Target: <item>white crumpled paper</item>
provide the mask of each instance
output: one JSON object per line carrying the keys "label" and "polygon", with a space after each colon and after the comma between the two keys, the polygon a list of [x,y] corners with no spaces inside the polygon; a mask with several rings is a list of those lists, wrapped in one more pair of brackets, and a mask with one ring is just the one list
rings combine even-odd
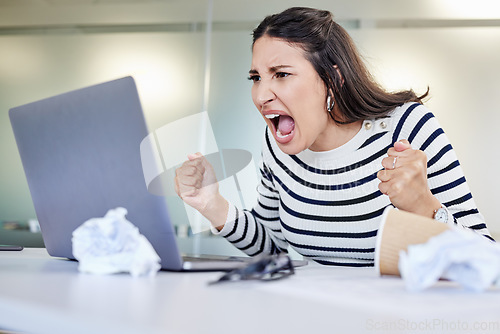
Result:
{"label": "white crumpled paper", "polygon": [[110,274],[128,272],[135,277],[145,275],[150,276],[154,276],[160,268],[160,259],[152,246],[145,236],[139,233],[139,229],[126,219],[127,209],[119,207],[108,211],[104,217],[100,218],[93,218],[86,221],[73,232],[72,240],[73,254],[75,258],[79,261],[79,271],[82,272],[96,274]]}
{"label": "white crumpled paper", "polygon": [[495,285],[500,286],[500,245],[499,245],[472,231],[458,228],[453,228],[431,238],[427,243],[408,246],[408,252],[400,251],[399,258],[399,270],[408,290],[413,291],[419,291],[429,287],[435,283],[441,278],[457,282],[468,290],[479,292],[483,291]]}

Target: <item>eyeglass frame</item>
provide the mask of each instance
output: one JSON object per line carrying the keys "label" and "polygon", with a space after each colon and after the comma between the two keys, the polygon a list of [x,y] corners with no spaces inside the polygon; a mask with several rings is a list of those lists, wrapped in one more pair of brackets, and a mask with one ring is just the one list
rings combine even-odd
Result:
{"label": "eyeglass frame", "polygon": [[210,282],[209,284],[224,282],[254,280],[265,281],[274,281],[279,280],[294,274],[295,272],[291,258],[285,253],[277,253],[279,254],[267,255],[260,255],[244,267],[238,268],[228,272],[221,276],[218,280]]}

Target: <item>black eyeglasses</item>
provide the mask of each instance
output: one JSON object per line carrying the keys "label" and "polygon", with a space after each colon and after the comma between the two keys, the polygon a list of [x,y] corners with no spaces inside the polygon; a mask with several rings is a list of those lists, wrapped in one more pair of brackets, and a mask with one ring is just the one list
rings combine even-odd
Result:
{"label": "black eyeglasses", "polygon": [[261,255],[244,267],[233,270],[222,275],[218,280],[210,282],[208,283],[211,284],[233,281],[250,280],[273,281],[287,277],[294,274],[294,268],[291,260],[289,256],[283,253],[275,255]]}

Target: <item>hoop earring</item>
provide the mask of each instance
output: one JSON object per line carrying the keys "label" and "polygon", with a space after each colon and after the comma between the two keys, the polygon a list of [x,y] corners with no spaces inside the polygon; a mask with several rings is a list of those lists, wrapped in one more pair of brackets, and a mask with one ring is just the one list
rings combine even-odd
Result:
{"label": "hoop earring", "polygon": [[332,111],[334,106],[335,102],[329,94],[327,97],[326,103],[327,105],[327,111],[330,112]]}

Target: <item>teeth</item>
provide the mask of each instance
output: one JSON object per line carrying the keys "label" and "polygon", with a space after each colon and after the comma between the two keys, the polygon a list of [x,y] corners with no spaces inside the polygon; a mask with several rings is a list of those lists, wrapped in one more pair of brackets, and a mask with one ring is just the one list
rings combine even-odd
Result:
{"label": "teeth", "polygon": [[267,117],[265,118],[271,119],[281,116],[278,114],[269,114],[264,116]]}
{"label": "teeth", "polygon": [[290,136],[293,131],[286,135],[284,135],[280,132],[279,128],[276,132],[277,137],[280,138],[285,138],[289,136]]}

